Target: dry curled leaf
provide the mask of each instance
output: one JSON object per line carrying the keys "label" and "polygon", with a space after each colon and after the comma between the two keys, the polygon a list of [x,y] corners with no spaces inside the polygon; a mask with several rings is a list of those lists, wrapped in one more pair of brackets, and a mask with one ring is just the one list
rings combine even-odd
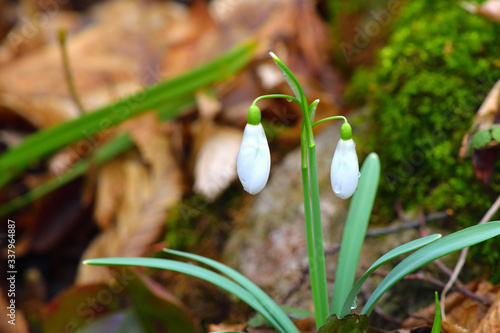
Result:
{"label": "dry curled leaf", "polygon": [[209,325],[208,329],[210,332],[221,331],[227,331],[232,330],[230,331],[239,330],[243,330],[245,327],[245,325],[241,324],[234,325],[222,324],[212,324],[210,325]]}
{"label": "dry curled leaf", "polygon": [[464,8],[473,13],[479,14],[491,20],[491,21],[500,22],[500,0],[489,0],[479,4],[467,3],[465,1],[462,5]]}
{"label": "dry curled leaf", "polygon": [[94,214],[96,221],[103,230],[107,229],[112,223],[119,204],[123,196],[122,185],[125,177],[123,168],[122,167],[124,161],[120,159],[116,159],[109,162],[102,167],[98,175],[98,181]]}
{"label": "dry curled leaf", "polygon": [[469,132],[464,135],[459,153],[460,157],[466,157],[472,150],[472,161],[476,177],[486,185],[490,184],[493,174],[495,165],[499,155],[499,147],[497,141],[491,141],[492,133],[494,140],[498,139],[497,131],[498,127],[496,124],[500,123],[500,79],[494,86],[485,99],[474,118],[474,122]]}
{"label": "dry curled leaf", "polygon": [[471,143],[473,134],[480,130],[491,129],[493,124],[497,122],[495,118],[499,117],[500,109],[500,79],[493,87],[481,105],[474,118],[473,124],[470,131],[466,133],[462,141],[462,145],[460,149],[460,157],[465,157],[468,155],[469,147]]}
{"label": "dry curled leaf", "polygon": [[[485,315],[488,309],[486,306],[458,292],[453,292],[447,296],[445,302],[446,316],[442,323],[442,327],[449,332],[455,333],[472,332],[478,325],[481,320]],[[477,296],[487,301],[493,300],[500,287],[494,286],[487,281],[472,281],[465,286]],[[414,318],[406,319],[401,327],[405,328],[410,328],[432,323],[434,318],[435,310],[435,304],[431,305],[415,314]]]}
{"label": "dry curled leaf", "polygon": [[[163,230],[165,217],[169,209],[180,200],[183,192],[181,172],[172,154],[169,140],[163,132],[155,114],[145,114],[126,123],[124,127],[130,129],[132,137],[139,149],[143,162],[133,152],[115,162],[110,172],[101,173],[99,180],[103,181],[103,177],[109,177],[104,182],[105,188],[101,190],[99,198],[105,202],[96,203],[96,218],[100,219],[98,224],[105,229],[91,244],[83,255],[83,259],[102,257],[125,256],[142,256],[151,244],[157,240]],[[81,266],[77,278],[77,283],[85,283],[107,281],[109,277],[107,270],[103,267],[89,266]],[[107,195],[113,196],[115,202],[110,203]],[[116,174],[122,175],[119,182],[116,178]],[[116,194],[121,191],[121,195]]]}
{"label": "dry curled leaf", "polygon": [[488,18],[493,21],[498,22],[500,22],[500,1],[498,0],[490,0],[481,4],[478,10],[478,13]]}
{"label": "dry curled leaf", "polygon": [[205,195],[208,200],[213,200],[227,188],[236,177],[236,159],[242,139],[242,132],[235,128],[218,128],[208,140],[202,146],[197,155],[194,173],[195,182],[194,183],[194,191]]}
{"label": "dry curled leaf", "polygon": [[474,333],[500,332],[500,289],[493,303],[488,311],[477,327],[474,331]]}
{"label": "dry curled leaf", "polygon": [[[67,44],[70,66],[78,94],[85,109],[92,110],[120,97],[137,91],[166,76],[160,62],[166,47],[173,42],[166,32],[177,26],[186,25],[185,7],[170,2],[164,3],[155,2],[149,4],[129,0],[106,2],[96,7],[93,14],[88,19],[89,25],[73,35],[68,36]],[[78,116],[78,109],[70,96],[64,76],[60,47],[56,41],[56,35],[54,31],[53,41],[44,47],[19,58],[13,58],[0,64],[0,105],[14,111],[39,128],[47,127]],[[47,26],[60,15],[61,11],[48,16]],[[0,48],[0,55],[9,45],[8,38]],[[33,40],[28,36],[22,35],[28,42]]]}

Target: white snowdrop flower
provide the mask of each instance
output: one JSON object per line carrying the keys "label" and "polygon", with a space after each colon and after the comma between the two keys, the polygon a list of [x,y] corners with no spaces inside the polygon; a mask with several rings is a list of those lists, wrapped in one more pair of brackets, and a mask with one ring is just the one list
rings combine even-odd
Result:
{"label": "white snowdrop flower", "polygon": [[352,138],[351,126],[347,123],[343,123],[341,130],[341,138],[338,143],[333,158],[331,168],[331,183],[334,194],[343,199],[346,199],[352,196],[357,189],[358,179],[360,175],[359,170],[359,165],[357,155],[355,149],[355,144]]}
{"label": "white snowdrop flower", "polygon": [[[269,177],[271,160],[269,147],[262,124],[260,122],[260,110],[255,106],[253,104],[249,111],[248,122],[244,130],[242,141],[237,158],[237,173],[245,191],[253,195],[259,193],[266,185]],[[256,113],[258,109],[258,117],[251,113],[252,111]]]}

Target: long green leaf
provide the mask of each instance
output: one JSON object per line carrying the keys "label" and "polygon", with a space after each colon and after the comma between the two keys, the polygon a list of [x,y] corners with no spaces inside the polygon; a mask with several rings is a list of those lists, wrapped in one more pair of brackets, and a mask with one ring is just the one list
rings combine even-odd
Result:
{"label": "long green leaf", "polygon": [[0,207],[0,217],[8,215],[26,205],[66,184],[80,176],[86,171],[91,163],[99,165],[119,155],[129,149],[134,145],[128,134],[123,133],[105,144],[97,150],[93,158],[84,159],[78,162],[65,172],[59,176],[54,178],[31,190],[11,200]]}
{"label": "long green leaf", "polygon": [[383,264],[401,255],[415,250],[431,243],[442,237],[440,234],[435,234],[411,241],[396,248],[388,252],[375,261],[363,275],[356,283],[351,290],[347,297],[342,310],[341,317],[349,314],[352,305],[363,284],[372,274],[375,270]]}
{"label": "long green leaf", "polygon": [[377,153],[370,153],[366,158],[361,169],[361,176],[358,184],[358,188],[353,197],[349,209],[343,233],[338,262],[336,270],[336,275],[332,300],[331,312],[339,317],[348,294],[354,283],[356,271],[369,220],[372,210],[378,185],[380,173],[380,161]]}
{"label": "long green leaf", "polygon": [[102,131],[136,115],[149,110],[162,108],[164,104],[179,97],[191,94],[200,89],[230,76],[247,64],[252,57],[255,49],[255,43],[246,43],[232,49],[220,57],[202,66],[196,68],[186,73],[166,81],[152,86],[138,93],[75,119],[35,133],[28,137],[19,145],[5,152],[0,158],[0,189],[32,165],[58,150],[89,135],[93,135]]}
{"label": "long green leaf", "polygon": [[[314,312],[307,310],[286,305],[279,305],[280,309],[287,314],[290,318],[297,319],[304,319],[308,317],[314,317]],[[247,321],[247,326],[254,328],[262,326],[266,324],[269,324],[263,316],[259,314],[257,314]]]}
{"label": "long green leaf", "polygon": [[305,95],[298,81],[294,75],[282,61],[272,52],[270,52],[270,54],[273,59],[278,66],[278,67],[282,74],[284,78],[292,90],[296,98],[300,101],[306,100],[305,99]]}
{"label": "long green leaf", "polygon": [[[61,187],[80,176],[84,174],[92,163],[100,165],[116,157],[135,145],[127,133],[120,133],[113,138],[96,149],[96,152],[91,157],[82,159],[60,175],[3,204],[0,208],[0,217],[6,216],[41,197],[46,195]],[[176,103],[170,104],[158,111],[158,116],[163,120],[171,119],[188,108],[194,105],[194,96],[188,96],[187,98],[179,99]]]}
{"label": "long green leaf", "polygon": [[263,291],[249,279],[235,270],[217,261],[198,255],[170,249],[164,249],[163,251],[167,253],[176,255],[198,261],[210,267],[215,269],[231,278],[239,284],[251,294],[262,306],[266,308],[273,317],[285,328],[287,332],[291,333],[295,332],[299,332],[293,323],[282,309]]}
{"label": "long green leaf", "polygon": [[441,329],[441,319],[442,321],[441,315],[441,311],[439,301],[438,294],[439,293],[435,292],[435,307],[436,307],[435,311],[435,315],[434,322],[432,328],[431,333],[440,333]]}
{"label": "long green leaf", "polygon": [[188,275],[197,277],[218,286],[223,289],[236,296],[262,315],[278,330],[283,333],[288,333],[274,318],[255,298],[255,297],[242,287],[234,282],[223,276],[207,269],[189,264],[172,260],[155,258],[130,258],[123,257],[119,258],[102,258],[85,260],[83,263],[87,265],[116,266],[134,266],[154,268],[164,269],[179,272]]}
{"label": "long green leaf", "polygon": [[430,262],[451,253],[473,245],[486,240],[500,235],[500,221],[496,221],[470,227],[456,232],[446,236],[420,249],[409,256],[395,267],[382,281],[377,287],[365,305],[361,312],[363,314],[370,314],[376,303],[385,292],[404,277],[417,269]]}

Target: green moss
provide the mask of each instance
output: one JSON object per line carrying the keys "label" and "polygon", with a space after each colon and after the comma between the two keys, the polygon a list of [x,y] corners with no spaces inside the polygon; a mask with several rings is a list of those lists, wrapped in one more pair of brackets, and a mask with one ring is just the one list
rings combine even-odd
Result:
{"label": "green moss", "polygon": [[[404,7],[394,26],[394,31],[388,45],[380,50],[378,64],[372,69],[361,69],[356,72],[346,97],[352,101],[367,101],[371,107],[370,119],[372,136],[365,143],[366,151],[375,150],[380,154],[382,166],[381,190],[378,201],[378,207],[379,219],[393,219],[393,203],[399,197],[405,209],[423,207],[426,211],[454,209],[456,222],[463,227],[476,224],[488,209],[497,195],[493,190],[483,187],[474,176],[471,159],[460,160],[458,155],[463,136],[469,129],[476,111],[486,95],[500,76],[500,24],[492,22],[480,16],[470,14],[460,7],[458,1],[442,0],[433,2],[427,1],[410,1]],[[500,241],[496,240],[475,252],[488,255],[481,256],[485,263],[496,265],[499,253],[491,254],[489,250],[497,249]]]}

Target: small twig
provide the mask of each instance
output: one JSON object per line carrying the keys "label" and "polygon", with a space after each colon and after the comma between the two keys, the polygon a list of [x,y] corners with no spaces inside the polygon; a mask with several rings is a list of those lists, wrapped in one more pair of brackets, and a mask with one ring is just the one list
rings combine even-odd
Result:
{"label": "small twig", "polygon": [[401,201],[400,199],[397,199],[395,203],[394,208],[397,214],[398,218],[404,222],[408,222],[409,220],[409,219],[404,212],[404,210],[402,206]]}
{"label": "small twig", "polygon": [[[462,249],[459,259],[455,267],[449,280],[445,286],[441,294],[440,301],[442,319],[445,320],[445,302],[446,294],[450,289],[453,285],[457,279],[464,265],[468,253],[469,247]],[[492,217],[496,213],[500,207],[500,195],[486,213],[478,224],[482,224],[488,222]]]}
{"label": "small twig", "polygon": [[340,244],[334,244],[334,245],[330,247],[325,249],[324,251],[325,255],[332,255],[339,251],[340,247]]}
{"label": "small twig", "polygon": [[376,313],[385,320],[385,321],[394,323],[398,326],[400,326],[402,322],[402,320],[396,317],[390,315],[386,313],[385,312],[381,307],[376,305],[374,308],[374,312]]}
{"label": "small twig", "polygon": [[[428,282],[441,288],[445,287],[445,283],[433,277],[428,274],[424,274],[420,272],[416,272],[418,273],[409,274],[404,277],[403,280],[420,280]],[[453,286],[454,290],[486,306],[488,306],[493,303],[478,296],[468,289],[464,287]],[[374,275],[386,276],[390,273],[387,271],[374,272]]]}
{"label": "small twig", "polygon": [[84,108],[78,96],[75,86],[71,70],[70,69],[69,58],[67,50],[66,39],[66,30],[61,28],[58,32],[58,38],[61,49],[61,53],[63,62],[63,66],[66,80],[70,94],[72,98],[77,106],[80,114],[84,114]]}
{"label": "small twig", "polygon": [[[421,224],[421,221],[408,221],[399,226],[390,227],[382,228],[373,228],[368,230],[365,237],[376,237],[389,234],[395,233],[403,230],[419,228]],[[450,216],[448,212],[438,212],[440,213],[433,214],[426,217],[426,223],[442,220],[447,218]]]}
{"label": "small twig", "polygon": [[286,303],[291,296],[306,282],[306,279],[309,273],[309,266],[302,268],[301,272],[301,276],[299,279],[290,289],[284,296],[282,300],[282,303]]}
{"label": "small twig", "polygon": [[[282,303],[286,303],[291,296],[306,282],[306,279],[309,273],[309,265],[305,265],[301,270],[301,275],[299,279],[284,296],[282,300]],[[334,254],[339,251],[340,247],[340,244],[336,244],[324,250],[324,252],[325,256]]]}
{"label": "small twig", "polygon": [[420,208],[418,211],[418,220],[420,223],[418,230],[421,238],[427,236],[426,225],[426,217],[424,211]]}

